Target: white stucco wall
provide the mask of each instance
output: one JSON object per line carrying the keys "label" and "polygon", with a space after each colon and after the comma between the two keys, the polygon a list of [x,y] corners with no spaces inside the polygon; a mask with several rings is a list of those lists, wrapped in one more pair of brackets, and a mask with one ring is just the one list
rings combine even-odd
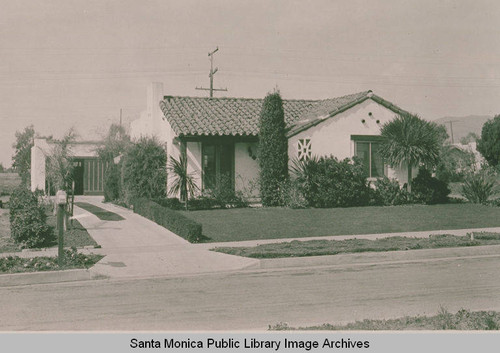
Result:
{"label": "white stucco wall", "polygon": [[[312,144],[311,147],[312,155],[321,156],[326,156],[333,155],[339,159],[350,158],[354,157],[354,141],[351,140],[351,135],[380,135],[380,129],[383,124],[394,119],[396,113],[370,99],[368,99],[363,102],[331,118],[326,119],[317,125],[299,133],[289,139],[288,149],[289,159],[296,158],[298,153],[298,139],[311,139]],[[406,166],[401,168],[389,169],[387,174],[391,178],[397,178],[401,184],[407,182],[407,175]],[[416,170],[413,175],[416,176]]]}
{"label": "white stucco wall", "polygon": [[45,193],[46,168],[46,158],[45,154],[40,147],[36,143],[37,139],[35,139],[35,145],[31,149],[31,191],[39,190],[43,190]]}
{"label": "white stucco wall", "polygon": [[152,82],[147,86],[146,95],[146,110],[141,113],[140,118],[131,122],[130,127],[130,134],[132,139],[136,140],[142,137],[156,137],[160,143],[165,143],[169,139],[170,131],[168,124],[165,122],[163,113],[159,105],[164,96],[163,93],[163,83],[159,82]]}
{"label": "white stucco wall", "polygon": [[[31,190],[34,191],[37,189],[45,191],[46,173],[46,159],[54,153],[55,144],[44,139],[36,138],[34,141],[34,145],[31,149]],[[97,149],[100,143],[98,142],[76,142],[68,144],[69,155],[73,158],[82,158],[97,157]]]}
{"label": "white stucco wall", "polygon": [[251,157],[249,151],[250,147],[253,156],[257,156],[258,142],[253,142],[245,143],[235,143],[235,190],[240,191],[250,196],[257,197],[259,193],[259,189],[257,183],[258,182],[259,170],[258,160]]}

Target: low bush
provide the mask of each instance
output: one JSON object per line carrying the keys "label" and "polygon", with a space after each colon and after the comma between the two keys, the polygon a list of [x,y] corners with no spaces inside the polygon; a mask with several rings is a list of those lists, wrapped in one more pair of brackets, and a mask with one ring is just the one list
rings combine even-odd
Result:
{"label": "low bush", "polygon": [[188,218],[176,211],[162,206],[160,204],[144,198],[133,198],[132,203],[134,212],[144,217],[149,219],[191,242],[194,243],[200,242],[203,238],[202,233],[202,225]]}
{"label": "low bush", "polygon": [[178,200],[180,199],[174,198],[161,198],[157,199],[154,199],[153,201],[164,207],[174,210],[180,210],[185,209],[185,207],[183,203]]}
{"label": "low bush", "polygon": [[470,203],[487,204],[489,198],[495,194],[496,194],[495,185],[495,173],[491,170],[487,168],[484,168],[478,171],[471,171],[465,175],[461,193]]}
{"label": "low bush", "polygon": [[18,187],[12,194],[9,201],[10,209],[10,221],[11,235],[15,242],[25,247],[30,248],[40,247],[51,243],[55,238],[53,229],[47,225],[47,218],[44,205],[40,204],[36,194],[23,187]]}
{"label": "low bush", "polygon": [[201,204],[205,203],[208,206],[222,208],[235,208],[247,207],[248,203],[244,199],[242,193],[234,191],[234,188],[232,178],[228,175],[222,175],[218,176],[214,187],[205,191],[204,195],[200,198]]}
{"label": "low bush", "polygon": [[305,161],[294,161],[294,165],[292,169],[292,173],[300,191],[304,197],[308,206],[324,208],[337,207],[363,206],[368,205],[370,193],[369,187],[364,172],[362,164],[355,160],[345,159],[340,161],[331,155],[330,157],[314,157]]}
{"label": "low bush", "polygon": [[372,204],[377,205],[384,206],[401,205],[406,204],[410,202],[410,198],[408,192],[400,187],[399,182],[396,180],[385,177],[377,180],[374,184],[375,188],[372,192]]}
{"label": "low bush", "polygon": [[420,168],[417,177],[413,179],[412,188],[412,198],[413,202],[427,204],[431,204],[446,203],[448,200],[448,196],[451,191],[448,187],[447,183],[436,178],[432,176],[428,170],[424,168]]}
{"label": "low bush", "polygon": [[122,167],[121,163],[117,164],[111,163],[106,171],[104,179],[104,198],[105,202],[115,201],[122,198],[122,178],[121,171]]}

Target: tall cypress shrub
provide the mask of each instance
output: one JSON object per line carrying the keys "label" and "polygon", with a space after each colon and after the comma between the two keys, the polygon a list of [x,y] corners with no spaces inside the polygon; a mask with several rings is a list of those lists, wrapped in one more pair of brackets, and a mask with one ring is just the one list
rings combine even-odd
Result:
{"label": "tall cypress shrub", "polygon": [[262,203],[265,206],[278,206],[282,203],[281,189],[288,180],[288,143],[285,131],[285,122],[284,118],[283,101],[278,91],[267,95],[264,100],[260,118],[259,147],[260,181],[260,187]]}

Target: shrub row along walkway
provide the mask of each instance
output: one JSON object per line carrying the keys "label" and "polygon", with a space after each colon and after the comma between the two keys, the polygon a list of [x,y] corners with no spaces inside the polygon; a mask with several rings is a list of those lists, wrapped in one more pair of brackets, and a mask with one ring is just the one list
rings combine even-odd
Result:
{"label": "shrub row along walkway", "polygon": [[121,216],[124,220],[118,221],[108,221],[100,219],[95,215],[75,206],[75,216],[102,248],[93,251],[107,256],[91,269],[94,274],[103,275],[113,278],[123,278],[165,276],[217,272],[239,270],[258,265],[258,260],[244,258],[208,251],[203,248],[197,247],[157,224],[138,215],[127,209],[110,204],[102,204],[102,197],[88,196],[79,196],[76,201],[90,204]]}

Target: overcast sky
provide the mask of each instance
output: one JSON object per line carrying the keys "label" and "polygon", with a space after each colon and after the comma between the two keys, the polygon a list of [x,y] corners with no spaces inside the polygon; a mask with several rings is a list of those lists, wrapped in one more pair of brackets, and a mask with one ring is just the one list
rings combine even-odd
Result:
{"label": "overcast sky", "polygon": [[121,107],[125,123],[137,118],[145,106],[146,85],[153,81],[163,82],[168,95],[204,96],[207,92],[194,90],[197,85],[207,87],[210,64],[207,53],[219,46],[214,63],[220,69],[215,78],[215,87],[228,87],[228,92],[216,93],[216,96],[251,97],[262,98],[277,85],[284,99],[297,98],[317,99],[340,96],[369,89],[405,109],[431,120],[445,116],[494,115],[500,112],[500,5],[495,1],[406,1],[402,0],[330,1],[228,1],[107,0],[14,1],[0,0],[0,163],[9,167],[15,132],[33,123],[38,133],[59,136],[73,126],[85,139],[104,133],[111,122],[118,122]]}

